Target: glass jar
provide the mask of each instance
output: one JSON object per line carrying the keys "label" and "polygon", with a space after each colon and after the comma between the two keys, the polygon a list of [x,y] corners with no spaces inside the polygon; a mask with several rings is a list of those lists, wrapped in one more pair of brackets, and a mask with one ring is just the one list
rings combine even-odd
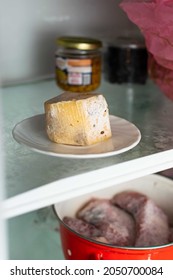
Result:
{"label": "glass jar", "polygon": [[99,87],[101,79],[101,52],[102,42],[98,40],[89,38],[75,37],[61,37],[57,39],[57,43],[58,47],[56,53],[56,81],[58,86],[66,91],[79,92],[87,92],[92,91]]}
{"label": "glass jar", "polygon": [[145,84],[148,76],[148,55],[146,47],[143,39],[139,38],[132,38],[120,37],[114,42],[108,44],[107,57],[107,77],[109,82],[122,84],[123,83],[134,83]]}

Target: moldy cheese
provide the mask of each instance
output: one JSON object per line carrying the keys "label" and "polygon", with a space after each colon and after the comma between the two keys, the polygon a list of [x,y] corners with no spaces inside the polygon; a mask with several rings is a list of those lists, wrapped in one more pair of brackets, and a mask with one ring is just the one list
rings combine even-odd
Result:
{"label": "moldy cheese", "polygon": [[102,94],[98,94],[84,93],[86,94],[67,92],[65,92],[60,95],[49,100],[44,103],[46,119],[46,131],[48,136],[50,140],[57,143],[73,145],[89,145],[97,143],[105,140],[111,137],[111,130],[109,118],[109,114],[107,102]]}

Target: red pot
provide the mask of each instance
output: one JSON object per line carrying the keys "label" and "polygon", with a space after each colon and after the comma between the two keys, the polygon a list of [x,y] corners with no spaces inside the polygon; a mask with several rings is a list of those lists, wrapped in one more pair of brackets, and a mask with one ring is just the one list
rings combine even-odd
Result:
{"label": "red pot", "polygon": [[173,260],[173,243],[160,246],[140,248],[134,247],[123,247],[113,246],[98,242],[82,236],[72,230],[62,222],[63,216],[74,216],[76,212],[81,206],[85,202],[94,197],[100,197],[109,198],[116,193],[125,190],[134,190],[146,194],[156,202],[165,212],[168,216],[169,220],[173,222],[173,181],[158,175],[150,175],[129,182],[114,186],[82,196],[77,197],[61,203],[54,205],[54,209],[58,217],[60,224],[60,236],[65,259],[72,260],[89,260],[93,259],[114,260],[150,260],[148,259],[157,260]]}

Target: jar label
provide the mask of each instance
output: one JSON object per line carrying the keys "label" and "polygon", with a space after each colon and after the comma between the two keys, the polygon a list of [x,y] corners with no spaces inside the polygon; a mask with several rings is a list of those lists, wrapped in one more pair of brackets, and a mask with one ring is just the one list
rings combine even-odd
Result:
{"label": "jar label", "polygon": [[57,57],[56,60],[56,67],[58,68],[59,72],[59,79],[63,84],[76,85],[90,85],[92,81],[91,79],[92,75],[92,60],[90,59],[68,59],[60,57]]}

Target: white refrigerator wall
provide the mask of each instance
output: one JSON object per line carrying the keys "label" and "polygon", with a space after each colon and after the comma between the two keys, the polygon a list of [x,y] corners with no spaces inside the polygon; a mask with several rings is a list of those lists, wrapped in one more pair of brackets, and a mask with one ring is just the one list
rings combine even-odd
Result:
{"label": "white refrigerator wall", "polygon": [[0,74],[4,85],[12,84],[47,77],[54,73],[54,53],[56,49],[56,37],[63,35],[80,35],[94,37],[101,39],[110,39],[122,35],[134,34],[139,32],[137,28],[129,21],[124,13],[119,7],[120,0],[0,0],[0,63],[3,70]]}
{"label": "white refrigerator wall", "polygon": [[[0,260],[3,259],[7,259],[8,255],[7,244],[7,239],[6,224],[4,219],[3,218],[3,208],[2,206],[3,202],[4,197],[5,199],[5,194],[4,171],[4,164],[3,159],[4,161],[3,152],[3,141],[1,136],[0,139]],[[0,90],[0,135],[2,135],[2,124],[3,122],[2,117],[1,98],[1,88]]]}

